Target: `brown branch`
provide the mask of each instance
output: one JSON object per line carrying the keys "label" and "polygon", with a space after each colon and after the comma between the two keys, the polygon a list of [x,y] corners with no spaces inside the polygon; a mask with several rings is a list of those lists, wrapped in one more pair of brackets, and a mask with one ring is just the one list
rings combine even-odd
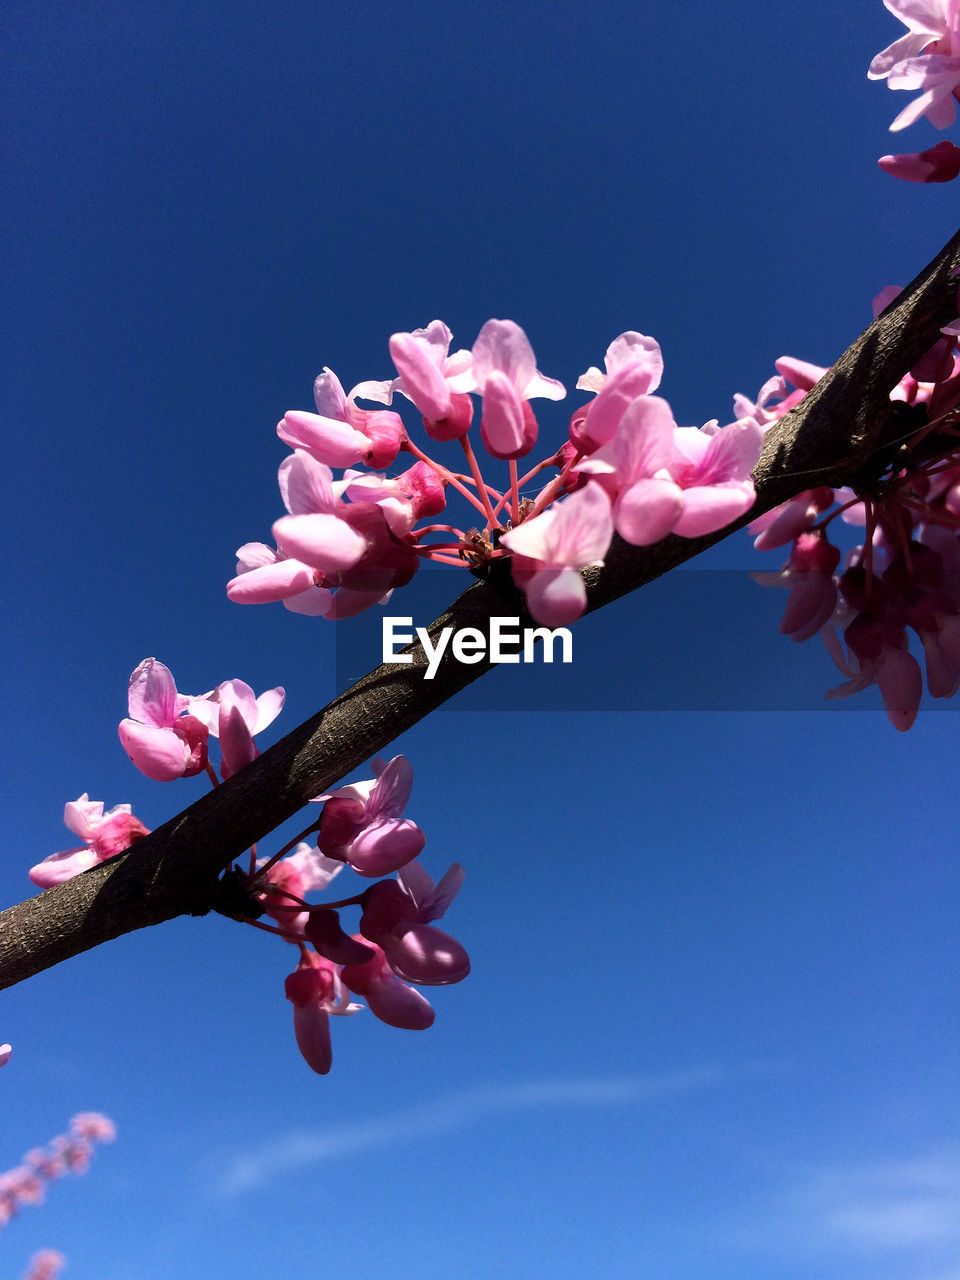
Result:
{"label": "brown branch", "polygon": [[[380,666],[258,758],[251,765],[143,839],[128,852],[0,914],[0,987],[7,986],[116,936],[187,913],[201,914],[217,905],[219,873],[254,843],[491,667],[487,661],[468,666],[446,657],[432,682],[422,680],[426,659],[419,645],[413,645],[413,664]],[[801,490],[819,485],[837,486],[889,463],[905,430],[888,393],[938,337],[940,327],[956,317],[960,231],[939,255],[854,343],[801,403],[768,433],[756,474],[757,502],[749,515],[721,532],[692,540],[672,536],[650,548],[633,548],[616,539],[603,568],[587,572],[588,608],[592,611],[658,577]],[[434,638],[442,627],[486,629],[490,616],[507,612],[529,622],[521,599],[503,568],[465,592],[429,628]]]}

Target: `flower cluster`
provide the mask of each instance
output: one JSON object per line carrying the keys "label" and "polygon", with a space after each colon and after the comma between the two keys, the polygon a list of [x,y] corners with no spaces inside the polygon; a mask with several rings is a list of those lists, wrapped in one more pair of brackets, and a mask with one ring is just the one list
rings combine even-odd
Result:
{"label": "flower cluster", "polygon": [[[254,846],[246,870],[232,865],[224,875],[224,910],[244,921],[300,947],[299,967],[286,979],[286,994],[293,1004],[296,1040],[308,1064],[323,1075],[331,1066],[329,1016],[353,1014],[363,1008],[349,997],[361,994],[377,1017],[394,1026],[422,1030],[433,1024],[433,1008],[415,987],[444,985],[462,980],[470,970],[463,946],[430,923],[441,917],[461,886],[464,871],[455,863],[436,886],[415,860],[425,846],[425,834],[404,812],[412,789],[413,770],[404,756],[374,761],[372,779],[342,786],[313,800],[322,806],[319,818],[271,858],[259,860]],[[119,725],[119,737],[132,762],[148,777],[162,782],[206,772],[214,787],[240,770],[258,755],[253,736],[272,723],[284,705],[284,690],[277,687],[257,697],[246,683],[233,679],[200,696],[180,694],[171,671],[153,657],[142,661],[129,678],[128,715]],[[106,812],[85,794],[65,807],[65,822],[84,842],[82,847],[52,854],[29,870],[30,879],[42,889],[60,883],[123,851],[149,832],[125,804]],[[310,904],[304,895],[325,888],[344,866],[376,882],[363,892],[337,903]],[[342,928],[338,911],[347,905],[360,907],[359,933],[351,936]],[[84,1140],[95,1140],[97,1117],[75,1116],[74,1129]],[[207,756],[210,737],[219,738],[221,751],[220,778]],[[0,1066],[10,1057],[10,1045],[1,1045]],[[28,1195],[30,1185],[18,1172],[17,1185]],[[265,913],[275,920],[271,926],[258,919]],[[309,834],[317,836],[314,846],[303,841]],[[398,871],[397,880],[378,879]]]}
{"label": "flower cluster", "polygon": [[43,1202],[46,1184],[68,1174],[82,1174],[88,1169],[96,1142],[112,1142],[117,1135],[113,1123],[103,1115],[91,1112],[78,1114],[71,1119],[69,1132],[54,1138],[46,1148],[38,1148],[27,1152],[19,1166],[0,1175],[0,1230],[26,1205],[37,1205]]}
{"label": "flower cluster", "polygon": [[[960,687],[960,353],[960,320],[944,327],[941,337],[890,394],[904,425],[904,440],[895,464],[881,476],[851,489],[812,488],[751,523],[757,549],[766,550],[791,545],[790,557],[780,572],[754,575],[761,583],[787,588],[790,593],[780,630],[799,642],[820,633],[845,682],[827,696],[845,697],[877,684],[892,724],[904,731],[915,721],[923,690],[923,671],[908,647],[911,630],[924,650],[927,689],[934,698],[952,697]],[[762,390],[759,408],[775,417],[799,397],[775,379]],[[864,529],[863,542],[845,553],[830,541],[830,526],[838,515],[842,523]],[[874,300],[875,315],[900,291],[889,287]],[[800,398],[809,388],[815,370],[808,366],[798,388]],[[758,406],[745,405],[756,416]]]}
{"label": "flower cluster", "polygon": [[[908,33],[895,41],[872,60],[868,72],[870,79],[886,79],[889,88],[922,91],[897,116],[890,127],[892,132],[904,129],[925,116],[938,129],[948,128],[956,119],[956,101],[960,96],[960,0],[884,0],[885,5],[908,29]],[[920,152],[882,156],[878,163],[884,171],[905,180],[917,182],[943,182],[955,179],[960,173],[960,148],[946,140]]]}
{"label": "flower cluster", "polygon": [[[397,1028],[420,1030],[432,1025],[435,1011],[416,987],[446,985],[461,981],[470,972],[469,958],[461,944],[431,923],[442,916],[462,885],[463,868],[454,863],[437,885],[415,860],[426,840],[419,826],[403,815],[412,785],[412,767],[402,755],[388,761],[373,761],[374,778],[339,788],[316,798],[323,806],[320,817],[304,834],[317,833],[316,847],[299,840],[289,857],[278,855],[254,868],[245,878],[245,888],[276,923],[271,930],[300,948],[299,966],[286,978],[286,995],[293,1005],[296,1041],[305,1060],[314,1071],[326,1075],[332,1063],[329,1016],[355,1014],[362,1006],[351,1001],[351,994],[362,997],[377,1018]],[[379,879],[357,895],[333,903],[309,904],[304,895],[325,888],[346,864],[366,879],[398,871],[396,880]],[[350,905],[362,909],[357,933],[347,934],[341,923],[338,911]]]}
{"label": "flower cluster", "polygon": [[[450,351],[452,333],[442,321],[390,337],[389,346],[397,377],[358,384],[348,395],[329,368],[315,382],[316,414],[289,410],[276,428],[280,439],[295,450],[278,469],[281,495],[288,514],[273,523],[274,546],[247,542],[237,551],[237,572],[226,588],[230,599],[244,604],[282,601],[289,610],[336,619],[365,610],[408,582],[424,559],[480,571],[498,559],[510,558],[512,575],[536,621],[556,627],[577,619],[587,605],[580,569],[602,562],[615,531],[633,545],[647,545],[673,533],[689,538],[720,529],[749,509],[755,498],[751,476],[762,442],[761,426],[743,417],[722,430],[715,419],[701,429],[677,426],[667,402],[656,395],[664,367],[657,341],[634,331],[622,334],[607,348],[604,371],[591,366],[576,385],[594,398],[574,410],[565,442],[520,477],[517,463],[534,449],[540,430],[531,399],[559,400],[567,394],[561,383],[540,373],[528,337],[512,320],[487,321],[470,350]],[[421,413],[424,432],[434,444],[458,443],[467,471],[454,471],[414,443],[395,409],[361,410],[357,398],[391,406],[399,393]],[[483,474],[469,434],[475,419],[474,397],[479,398],[479,437],[486,454],[507,467],[506,483],[499,489]],[[445,510],[449,491],[458,492],[482,519],[481,527],[428,522]],[[407,470],[385,474],[402,451],[416,459]],[[539,491],[525,492],[542,471],[549,477]],[[348,469],[335,481],[333,467]]]}

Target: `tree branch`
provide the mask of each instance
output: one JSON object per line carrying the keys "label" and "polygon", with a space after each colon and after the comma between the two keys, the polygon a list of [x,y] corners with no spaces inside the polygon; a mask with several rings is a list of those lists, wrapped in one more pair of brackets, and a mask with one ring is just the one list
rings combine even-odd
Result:
{"label": "tree branch", "polygon": [[[408,647],[413,664],[380,666],[234,776],[116,858],[0,913],[0,987],[5,987],[119,935],[187,913],[200,914],[218,906],[218,874],[249,847],[453,695],[490,669],[489,661],[467,666],[445,656],[432,682],[423,681],[426,659],[419,643]],[[792,412],[768,432],[755,476],[758,501],[735,526],[694,540],[672,536],[650,548],[635,548],[616,538],[603,567],[585,572],[590,612],[662,575],[801,490],[822,485],[834,487],[880,471],[890,463],[908,430],[888,393],[938,337],[941,326],[956,318],[960,232],[853,344]],[[443,627],[487,629],[489,617],[507,612],[532,623],[503,563],[487,579],[467,589],[429,629],[432,639]]]}

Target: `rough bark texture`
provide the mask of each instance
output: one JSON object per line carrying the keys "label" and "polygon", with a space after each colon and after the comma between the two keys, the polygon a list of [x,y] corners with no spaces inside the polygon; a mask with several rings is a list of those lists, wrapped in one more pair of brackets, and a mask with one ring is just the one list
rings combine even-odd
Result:
{"label": "rough bark texture", "polygon": [[[223,903],[217,879],[224,868],[318,794],[323,792],[491,667],[487,662],[466,666],[445,658],[431,683],[422,679],[427,660],[418,644],[413,646],[413,664],[380,666],[234,776],[115,859],[0,914],[0,987],[8,986],[118,935],[186,913],[202,913]],[[956,318],[960,232],[843,355],[800,405],[769,432],[756,472],[757,504],[737,525],[692,541],[672,536],[651,548],[633,548],[616,539],[603,568],[585,573],[591,611],[651,581],[805,488],[853,482],[880,472],[892,460],[907,430],[898,410],[889,402],[889,391],[938,337],[940,327]],[[485,627],[491,614],[520,614],[522,625],[531,623],[503,568],[464,592],[430,628],[432,637],[443,627]]]}

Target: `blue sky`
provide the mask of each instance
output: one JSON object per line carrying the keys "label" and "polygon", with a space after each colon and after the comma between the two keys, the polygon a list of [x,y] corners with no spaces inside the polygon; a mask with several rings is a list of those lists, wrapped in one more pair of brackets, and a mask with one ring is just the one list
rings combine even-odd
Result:
{"label": "blue sky", "polygon": [[[689,1280],[959,1280],[960,1148],[956,998],[955,718],[934,709],[903,737],[877,711],[815,710],[808,692],[837,682],[825,657],[780,638],[774,592],[724,608],[730,571],[757,563],[744,536],[705,563],[721,586],[641,613],[627,600],[582,623],[594,703],[521,689],[519,711],[451,707],[400,740],[417,771],[409,812],[427,832],[427,870],[463,862],[467,884],[447,920],[474,960],[464,985],[436,992],[437,1024],[423,1035],[393,1031],[364,1013],[335,1027],[334,1073],[321,1081],[298,1058],[282,984],[293,953],[279,942],[223,919],[183,920],[128,936],[2,994],[0,1032],[17,1050],[1,1076],[3,1168],[86,1108],[110,1113],[121,1133],[84,1181],[65,1182],[3,1233],[0,1273],[14,1278],[42,1245],[68,1254],[66,1280],[333,1273]],[[784,352],[827,365],[864,327],[879,288],[908,281],[955,231],[955,192],[896,183],[876,170],[877,155],[936,141],[924,123],[894,147],[886,130],[902,99],[864,77],[869,59],[901,30],[880,4],[726,5],[572,4],[440,8],[427,4],[13,3],[6,6],[1,96],[11,138],[1,218],[10,256],[3,380],[8,449],[2,485],[8,565],[2,659],[7,727],[3,902],[28,895],[27,867],[70,842],[61,809],[84,790],[157,826],[203,790],[198,779],[164,787],[136,774],[116,740],[131,669],[156,654],[190,693],[232,677],[287,689],[288,705],[265,741],[293,727],[332,695],[338,647],[328,624],[225,600],[235,546],[266,535],[278,514],[276,420],[287,407],[310,408],[313,377],[328,364],[347,384],[388,375],[387,335],[444,318],[464,346],[491,315],[521,322],[546,374],[572,384],[627,327],[657,336],[667,364],[662,390],[682,423],[729,418],[732,393],[754,394]],[[756,672],[729,712],[706,712],[693,675]],[[570,406],[545,406],[540,429],[561,441]]]}

